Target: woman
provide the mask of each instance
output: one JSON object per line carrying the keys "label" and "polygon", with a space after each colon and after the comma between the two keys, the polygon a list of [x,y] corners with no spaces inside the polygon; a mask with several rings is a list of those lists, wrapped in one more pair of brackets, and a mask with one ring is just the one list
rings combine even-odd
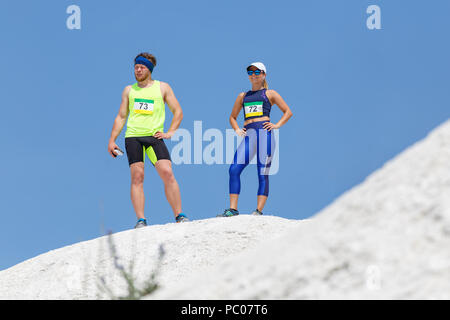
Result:
{"label": "woman", "polygon": [[[243,170],[250,162],[256,154],[259,185],[257,196],[257,209],[251,214],[256,215],[261,215],[267,199],[269,189],[268,172],[270,168],[275,143],[272,131],[274,129],[278,129],[286,123],[292,115],[291,110],[281,96],[274,90],[269,90],[266,79],[266,68],[262,62],[256,62],[247,67],[247,71],[252,88],[251,91],[240,93],[235,101],[230,118],[230,123],[237,134],[245,137],[237,149],[232,163],[229,170],[230,178],[229,184],[230,200],[230,208],[226,209],[223,214],[217,215],[224,217],[234,216],[239,214],[237,207],[240,190],[240,175]],[[270,115],[271,107],[275,104],[280,108],[283,113],[282,118],[275,124],[270,121]],[[240,129],[237,121],[237,117],[242,108],[243,109],[244,119],[244,128]]]}

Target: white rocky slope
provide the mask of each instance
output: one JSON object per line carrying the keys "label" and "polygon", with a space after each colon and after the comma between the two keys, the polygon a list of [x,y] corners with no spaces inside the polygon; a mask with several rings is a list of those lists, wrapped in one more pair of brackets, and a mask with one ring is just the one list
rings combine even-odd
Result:
{"label": "white rocky slope", "polygon": [[[138,285],[143,283],[156,266],[160,244],[164,245],[165,253],[158,278],[161,288],[146,298],[169,299],[406,299],[428,298],[450,299],[450,121],[436,128],[427,138],[410,147],[367,178],[364,182],[347,192],[311,219],[302,221],[290,220],[269,216],[256,217],[243,215],[231,218],[214,218],[182,224],[157,225],[137,230],[124,231],[113,235],[119,262],[127,268],[132,260]],[[116,295],[126,295],[126,285],[111,257],[106,236],[51,251],[0,272],[0,299],[49,299],[110,298],[96,287],[102,277]]]}
{"label": "white rocky slope", "polygon": [[266,241],[253,249],[249,249],[213,267],[207,272],[195,275],[179,284],[163,288],[148,298],[167,299],[450,299],[450,121],[447,121],[422,140],[406,150],[372,174],[362,183],[344,194],[309,221],[287,232],[284,236]]}
{"label": "white rocky slope", "polygon": [[[124,297],[128,294],[126,282],[114,262],[114,256],[118,257],[117,263],[129,271],[132,262],[137,287],[142,288],[153,272],[158,269],[159,273],[156,281],[163,286],[181,282],[188,275],[217,264],[241,251],[257,246],[262,240],[275,238],[295,226],[304,222],[269,216],[261,218],[242,214],[234,219],[216,218],[201,220],[178,224],[155,225],[135,230],[129,230],[113,234],[109,242],[107,236],[75,244],[45,253],[0,272],[0,299],[110,299],[111,295],[102,290],[101,279],[105,280],[107,287],[113,291],[115,297]],[[158,268],[159,254],[161,244],[165,253]],[[112,253],[110,243],[114,244],[116,254]]]}

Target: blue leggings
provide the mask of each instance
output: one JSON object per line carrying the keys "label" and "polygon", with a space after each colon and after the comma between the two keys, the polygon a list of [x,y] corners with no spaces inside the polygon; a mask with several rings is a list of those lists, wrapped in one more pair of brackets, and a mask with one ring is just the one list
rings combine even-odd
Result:
{"label": "blue leggings", "polygon": [[230,194],[239,194],[241,186],[240,179],[240,175],[245,167],[250,163],[256,154],[257,156],[257,170],[259,182],[258,195],[268,196],[269,190],[269,181],[268,176],[274,149],[275,147],[275,143],[272,132],[264,129],[263,124],[268,121],[252,122],[245,126],[247,134],[237,149],[233,158],[233,162],[230,166],[229,171],[230,178],[229,183],[229,190]]}

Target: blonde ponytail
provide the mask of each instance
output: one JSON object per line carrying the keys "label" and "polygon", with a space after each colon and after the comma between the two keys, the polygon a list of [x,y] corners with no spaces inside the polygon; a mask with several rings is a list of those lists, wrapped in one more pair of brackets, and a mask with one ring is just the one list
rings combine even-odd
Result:
{"label": "blonde ponytail", "polygon": [[269,87],[268,88],[268,84],[266,80],[267,79],[264,79],[263,86],[265,89],[268,89]]}

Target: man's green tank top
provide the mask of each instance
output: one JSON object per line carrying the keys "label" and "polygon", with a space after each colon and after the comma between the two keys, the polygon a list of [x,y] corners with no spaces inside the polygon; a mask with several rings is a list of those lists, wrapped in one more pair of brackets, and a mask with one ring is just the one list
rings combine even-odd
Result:
{"label": "man's green tank top", "polygon": [[152,86],[145,88],[140,88],[137,83],[133,84],[129,94],[129,113],[125,137],[131,137],[152,136],[158,131],[163,132],[163,128],[165,119],[165,105],[160,88],[160,81],[154,80]]}

